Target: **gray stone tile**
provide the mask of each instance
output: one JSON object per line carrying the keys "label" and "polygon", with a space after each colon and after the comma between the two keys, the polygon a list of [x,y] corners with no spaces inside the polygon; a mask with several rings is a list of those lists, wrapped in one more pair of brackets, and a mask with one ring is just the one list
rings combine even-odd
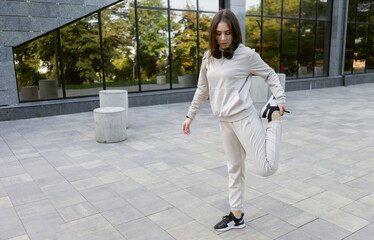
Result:
{"label": "gray stone tile", "polygon": [[117,226],[118,231],[122,233],[124,237],[128,240],[134,240],[151,239],[170,240],[175,239],[171,236],[161,228],[154,223],[149,219],[150,218],[145,217],[144,218],[138,219],[122,225]]}
{"label": "gray stone tile", "polygon": [[206,198],[206,197],[222,192],[214,188],[207,184],[203,183],[201,184],[200,184],[186,188],[186,191],[199,198],[200,199]]}
{"label": "gray stone tile", "polygon": [[374,234],[374,225],[372,222],[371,224],[365,227],[350,235],[346,238],[344,239],[347,240],[356,240],[371,239]]}
{"label": "gray stone tile", "polygon": [[176,208],[171,208],[164,211],[151,215],[147,217],[163,229],[165,230],[185,224],[192,221],[193,219],[189,216],[178,209]]}
{"label": "gray stone tile", "polygon": [[229,240],[233,239],[238,240],[246,240],[250,239],[263,240],[268,240],[272,239],[259,232],[247,225],[244,229],[239,229],[232,231],[227,231],[219,235],[222,239],[226,239]]}
{"label": "gray stone tile", "polygon": [[323,219],[332,223],[347,230],[351,232],[354,232],[370,224],[370,222],[361,218],[348,213],[341,210],[337,209],[322,216]]}
{"label": "gray stone tile", "polygon": [[142,213],[147,216],[158,212],[163,211],[172,207],[172,206],[169,202],[158,196],[150,192],[143,189],[139,189],[141,190],[135,190],[129,193],[126,199],[128,202]]}
{"label": "gray stone tile", "polygon": [[276,238],[284,235],[296,229],[295,227],[277,218],[270,215],[266,215],[262,217],[254,220],[246,224],[265,235],[271,238]]}
{"label": "gray stone tile", "polygon": [[95,177],[91,177],[93,178],[90,178],[74,181],[70,183],[79,191],[87,189],[104,185],[104,183],[102,181]]}
{"label": "gray stone tile", "polygon": [[88,200],[88,202],[92,204],[99,212],[102,212],[121,207],[127,204],[127,202],[111,189],[106,185],[96,187],[87,189],[80,191],[84,198]]}
{"label": "gray stone tile", "polygon": [[[204,239],[208,240],[209,239],[213,240],[222,239],[222,238],[218,236],[218,233],[212,231],[214,231],[213,229],[211,230],[203,226],[197,222],[195,221],[191,221],[191,222],[172,228],[167,230],[167,231],[170,235],[176,239]],[[187,232],[186,229],[190,229]]]}
{"label": "gray stone tile", "polygon": [[[296,230],[291,232],[279,238],[276,239],[279,240],[313,240],[322,240],[322,238],[317,238],[318,237],[309,234],[299,229]],[[327,239],[325,238],[323,238],[323,239]]]}
{"label": "gray stone tile", "polygon": [[21,164],[17,161],[12,161],[14,162],[7,162],[3,163],[1,168],[0,169],[0,176],[1,178],[6,177],[14,176],[15,175],[24,174],[26,173],[25,170]]}
{"label": "gray stone tile", "polygon": [[68,165],[70,166],[65,166],[56,168],[62,176],[64,176],[69,182],[73,182],[79,180],[89,178],[94,176],[88,171],[82,167],[78,165]]}
{"label": "gray stone tile", "polygon": [[60,216],[55,209],[47,200],[43,200],[17,206],[15,207],[17,212],[31,239],[47,239],[54,238],[57,232],[60,228],[63,223],[63,221]]}
{"label": "gray stone tile", "polygon": [[53,205],[56,209],[74,205],[85,202],[86,200],[77,190],[73,189],[74,190],[60,191],[51,191],[45,192],[45,194],[49,200]]}
{"label": "gray stone tile", "polygon": [[25,182],[27,183],[22,183],[14,185],[6,186],[5,188],[14,206],[16,206],[41,200],[47,198],[46,196],[34,182]]}
{"label": "gray stone tile", "polygon": [[117,226],[125,223],[133,221],[140,218],[144,217],[145,216],[141,213],[135,208],[129,204],[125,204],[125,205],[119,208],[112,209],[104,212],[102,212],[102,216],[108,220],[113,226]]}
{"label": "gray stone tile", "polygon": [[79,239],[126,239],[104,218],[101,215],[98,214],[81,219],[63,224],[61,226],[54,239],[62,240]]}
{"label": "gray stone tile", "polygon": [[75,205],[70,205],[72,206],[65,207],[58,209],[57,210],[65,222],[70,222],[79,219],[87,217],[98,213],[98,212],[90,203],[86,202],[82,202]]}
{"label": "gray stone tile", "polygon": [[299,229],[319,239],[339,240],[342,239],[350,234],[350,232],[333,224],[322,219],[318,219],[314,221],[305,225],[300,228]]}
{"label": "gray stone tile", "polygon": [[21,221],[20,220],[17,214],[12,207],[4,208],[0,208],[0,239],[6,239],[15,237],[21,235],[26,234],[26,232]]}

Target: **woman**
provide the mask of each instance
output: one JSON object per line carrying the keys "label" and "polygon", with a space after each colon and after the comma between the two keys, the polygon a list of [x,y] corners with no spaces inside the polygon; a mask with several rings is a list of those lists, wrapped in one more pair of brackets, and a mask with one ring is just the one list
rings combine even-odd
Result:
{"label": "woman", "polygon": [[[286,97],[277,75],[261,58],[254,50],[243,45],[239,23],[234,13],[226,9],[222,9],[213,17],[209,32],[209,50],[204,54],[197,89],[182,128],[184,134],[190,134],[190,126],[203,102],[210,98],[210,103],[213,113],[220,119],[220,127],[226,154],[228,158],[229,188],[229,200],[231,212],[213,227],[219,231],[225,231],[234,228],[245,228],[242,209],[245,189],[245,160],[248,155],[254,162],[262,176],[268,176],[277,172],[281,137],[281,117],[286,110]],[[251,73],[263,77],[272,91],[273,95],[261,110],[261,117],[268,118],[268,124],[265,132],[260,118],[252,102],[249,92]]]}

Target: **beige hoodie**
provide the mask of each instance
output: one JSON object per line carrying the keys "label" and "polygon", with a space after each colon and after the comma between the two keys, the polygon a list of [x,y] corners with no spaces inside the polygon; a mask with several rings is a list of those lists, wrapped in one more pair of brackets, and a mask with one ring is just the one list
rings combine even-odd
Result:
{"label": "beige hoodie", "polygon": [[271,91],[276,98],[278,103],[285,102],[286,98],[278,77],[274,70],[268,66],[254,50],[240,44],[234,53],[233,58],[229,60],[224,58],[218,59],[209,56],[209,50],[204,55],[199,77],[197,89],[190,107],[187,116],[193,119],[199,111],[201,106],[209,97],[212,110],[214,114],[222,121],[232,122],[240,120],[248,116],[248,110],[253,104],[249,91],[251,83],[250,75],[254,74],[260,76],[265,79],[269,86]]}

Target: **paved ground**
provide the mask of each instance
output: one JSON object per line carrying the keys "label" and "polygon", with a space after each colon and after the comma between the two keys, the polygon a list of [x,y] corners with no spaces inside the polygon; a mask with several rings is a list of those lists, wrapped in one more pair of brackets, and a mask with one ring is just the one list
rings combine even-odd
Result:
{"label": "paved ground", "polygon": [[94,141],[93,113],[85,113],[6,122],[0,122],[0,239],[68,239],[125,239],[129,240],[208,239],[249,239],[254,240],[273,239],[290,240],[343,239],[371,240],[374,235],[374,137],[374,107],[373,103],[374,83],[354,86],[292,92],[288,92],[288,106],[292,113],[283,118],[283,139],[280,169],[276,175],[266,178],[258,177],[251,172],[251,163],[247,163],[247,183],[245,207],[247,228],[220,233],[214,231],[213,226],[223,215],[228,213],[227,192],[227,170],[217,120],[212,116],[210,106],[206,103],[192,126],[192,136],[184,136],[181,131],[181,124],[184,119],[189,103],[130,108],[128,140],[114,144],[99,144]]}

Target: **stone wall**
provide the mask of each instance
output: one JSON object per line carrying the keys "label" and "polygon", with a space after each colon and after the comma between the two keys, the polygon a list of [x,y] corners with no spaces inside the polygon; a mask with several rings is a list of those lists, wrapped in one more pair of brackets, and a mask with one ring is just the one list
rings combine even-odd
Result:
{"label": "stone wall", "polygon": [[89,14],[99,9],[118,1],[119,0],[1,0],[0,3],[0,105],[9,105],[18,104],[18,98],[16,80],[12,52],[12,47],[16,46],[33,39],[41,35],[54,29],[69,23],[79,18]]}

